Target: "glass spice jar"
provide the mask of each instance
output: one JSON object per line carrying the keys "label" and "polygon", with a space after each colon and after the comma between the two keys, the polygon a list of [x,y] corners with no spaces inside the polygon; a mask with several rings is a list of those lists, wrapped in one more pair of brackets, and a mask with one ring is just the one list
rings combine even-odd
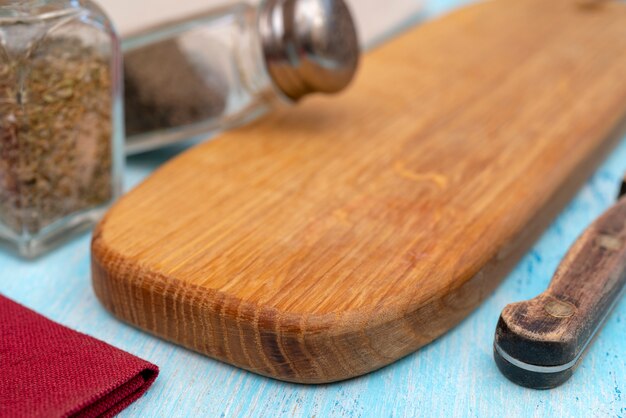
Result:
{"label": "glass spice jar", "polygon": [[17,249],[22,256],[31,257],[39,255],[72,233],[91,226],[120,192],[121,174],[123,159],[123,117],[121,97],[121,55],[118,38],[109,20],[97,6],[87,0],[0,0],[0,240]]}
{"label": "glass spice jar", "polygon": [[126,37],[123,43],[124,56],[126,145],[128,153],[135,153],[229,128],[260,116],[278,104],[293,104],[309,93],[335,93],[346,87],[353,77],[357,68],[360,52],[355,26],[351,13],[343,0],[262,0],[259,5],[237,2],[180,20],[165,23]]}

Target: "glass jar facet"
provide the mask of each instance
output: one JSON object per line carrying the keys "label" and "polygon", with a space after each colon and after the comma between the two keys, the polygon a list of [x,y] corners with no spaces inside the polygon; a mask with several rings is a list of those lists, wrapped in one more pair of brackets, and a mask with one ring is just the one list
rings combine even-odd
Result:
{"label": "glass jar facet", "polygon": [[92,225],[119,193],[123,152],[122,135],[121,80],[119,41],[107,18],[94,4],[84,1],[52,0],[50,1],[0,2],[0,238],[16,247],[22,255],[30,257],[38,255],[72,232]]}

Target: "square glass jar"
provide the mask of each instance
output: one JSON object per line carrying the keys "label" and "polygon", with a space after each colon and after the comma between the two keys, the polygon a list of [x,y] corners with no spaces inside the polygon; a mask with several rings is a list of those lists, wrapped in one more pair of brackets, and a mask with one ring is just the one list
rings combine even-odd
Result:
{"label": "square glass jar", "polygon": [[39,255],[74,233],[92,226],[121,191],[121,177],[123,165],[123,128],[121,55],[118,37],[109,20],[96,4],[82,0],[0,0],[0,240],[28,258]]}

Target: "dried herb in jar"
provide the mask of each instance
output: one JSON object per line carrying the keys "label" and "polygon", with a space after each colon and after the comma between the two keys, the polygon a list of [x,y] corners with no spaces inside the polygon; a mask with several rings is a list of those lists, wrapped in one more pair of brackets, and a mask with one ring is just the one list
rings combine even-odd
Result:
{"label": "dried herb in jar", "polygon": [[76,38],[59,37],[41,42],[28,56],[12,58],[9,53],[0,51],[0,223],[17,234],[36,234],[43,228],[71,214],[107,203],[112,197],[112,124],[111,120],[112,104],[110,62],[105,59],[92,47],[84,45]]}

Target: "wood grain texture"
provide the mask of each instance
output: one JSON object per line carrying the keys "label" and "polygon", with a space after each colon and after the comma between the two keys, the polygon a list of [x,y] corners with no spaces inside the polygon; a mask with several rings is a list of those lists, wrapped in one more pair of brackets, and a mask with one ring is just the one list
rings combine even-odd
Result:
{"label": "wood grain texture", "polygon": [[[509,382],[496,368],[492,356],[493,334],[500,312],[511,301],[529,299],[545,290],[554,271],[567,249],[587,226],[615,201],[615,188],[626,169],[626,140],[596,172],[509,276],[470,316],[452,330],[417,352],[378,371],[362,377],[328,385],[297,385],[266,378],[206,357],[122,323],[103,309],[94,294],[89,277],[89,234],[81,236],[39,260],[26,262],[0,251],[0,292],[66,325],[101,339],[161,366],[161,374],[150,391],[123,413],[119,417],[228,417],[309,418],[313,416],[334,418],[442,416],[466,418],[500,416],[504,410],[510,417],[623,417],[626,412],[626,353],[623,340],[626,333],[626,299],[619,304],[586,356],[586,360],[567,384],[550,391],[532,391]],[[130,190],[179,150],[178,148],[130,158],[125,170],[125,188]],[[428,17],[459,6],[462,0],[434,0],[427,3]]]}
{"label": "wood grain texture", "polygon": [[[573,378],[563,386],[551,391],[532,391],[509,382],[496,368],[492,357],[493,333],[502,308],[512,301],[529,299],[545,290],[557,265],[582,230],[613,203],[619,178],[626,170],[626,140],[601,167],[508,277],[470,316],[452,330],[420,350],[391,365],[362,377],[328,385],[300,385],[269,379],[203,356],[120,322],[103,308],[94,295],[89,274],[89,235],[85,234],[39,260],[27,262],[0,251],[0,292],[65,325],[98,338],[159,365],[162,373],[150,391],[123,413],[119,417],[229,417],[308,418],[313,416],[335,418],[441,416],[465,418],[501,416],[504,409],[509,417],[541,417],[545,416],[578,418],[623,416],[626,409],[626,353],[623,342],[626,331],[626,299],[619,304]],[[131,158],[125,170],[127,191],[148,175],[170,156],[172,152],[158,152]]]}
{"label": "wood grain texture", "polygon": [[165,165],[112,209],[94,233],[92,271],[94,288],[101,302],[119,318],[199,352],[258,373],[290,381],[320,383],[348,378],[379,368],[419,348],[459,322],[489,294],[616,141],[626,109],[626,7],[614,2],[589,12],[570,1],[513,0],[489,2],[466,9],[407,33],[366,56],[355,86],[338,98],[312,100],[191,150]]}
{"label": "wood grain texture", "polygon": [[[571,248],[557,270],[547,290],[533,299],[507,305],[501,314],[496,331],[494,353],[499,366],[505,375],[518,384],[539,389],[555,387],[565,382],[579,365],[583,354],[623,292],[626,281],[626,198],[622,198],[587,229]],[[501,356],[500,351],[514,359],[528,365],[549,366],[543,369],[529,371],[527,367],[511,364]],[[566,366],[564,370],[553,371],[554,366]]]}

